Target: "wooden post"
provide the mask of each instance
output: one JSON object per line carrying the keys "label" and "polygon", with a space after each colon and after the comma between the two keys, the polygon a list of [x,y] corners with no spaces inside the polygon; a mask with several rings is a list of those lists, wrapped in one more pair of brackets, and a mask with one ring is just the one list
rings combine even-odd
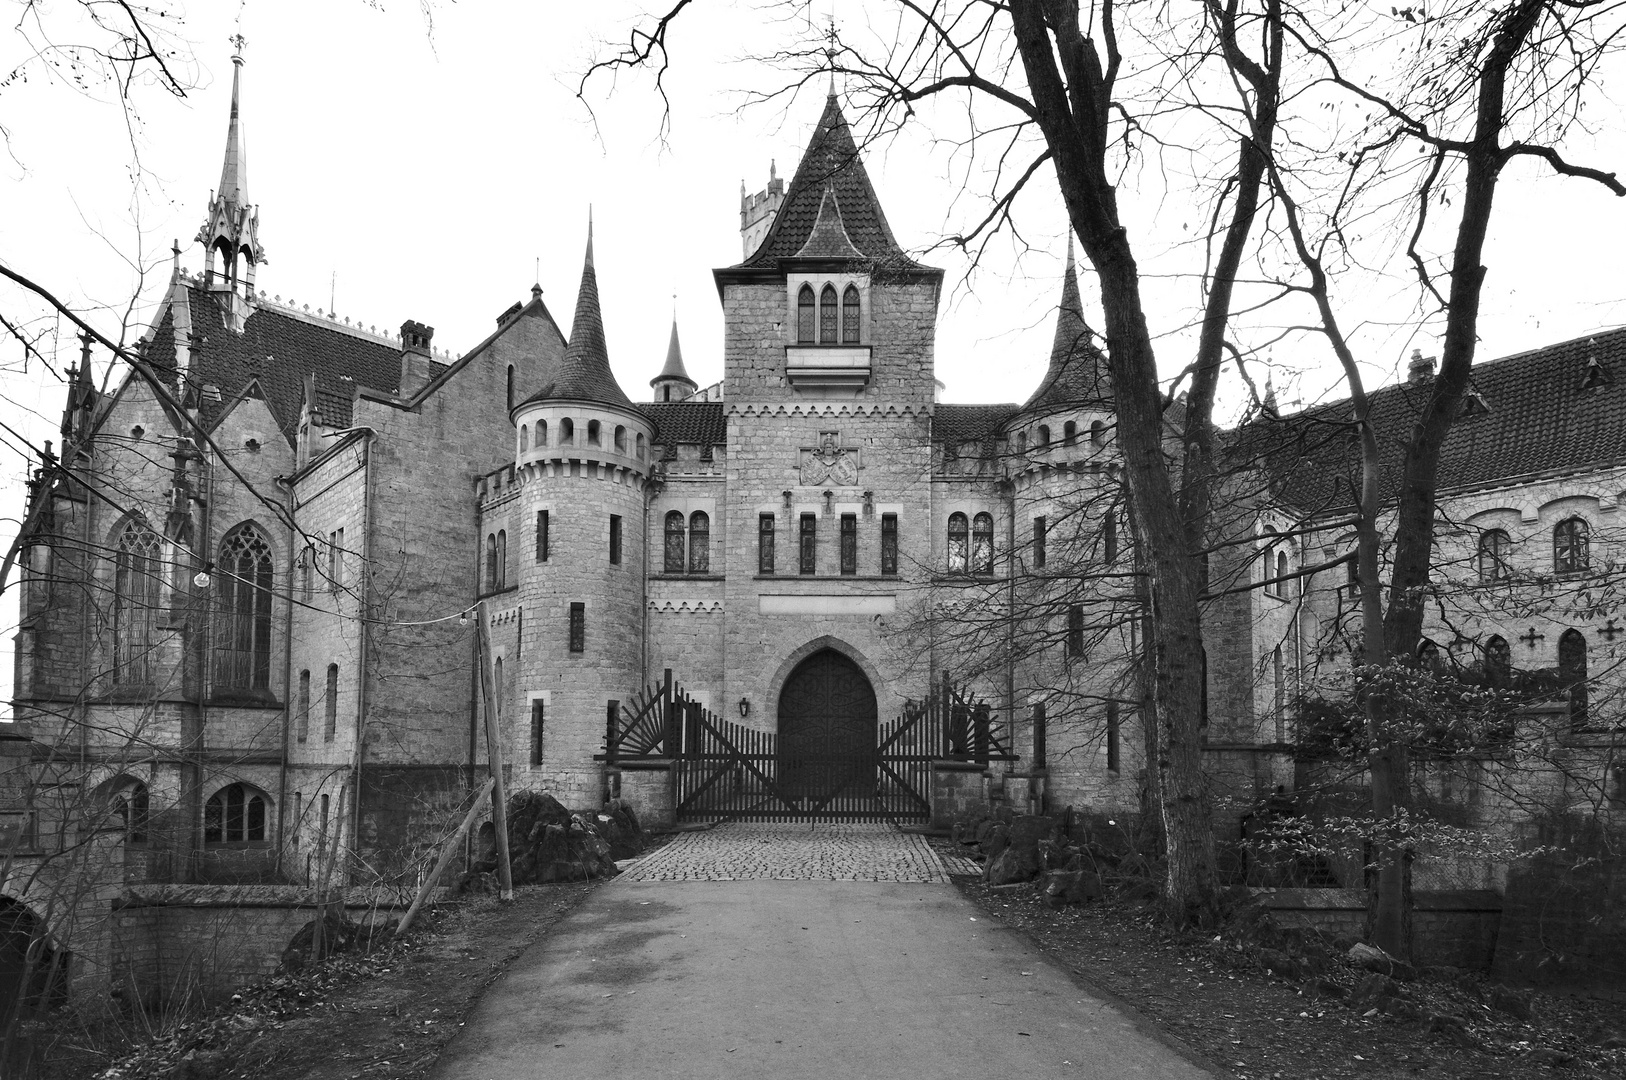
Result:
{"label": "wooden post", "polygon": [[667,667],[664,671],[662,693],[662,706],[666,729],[665,740],[665,752],[667,757],[672,758],[679,756],[681,748],[679,721],[673,694],[673,678],[671,669]]}
{"label": "wooden post", "polygon": [[497,848],[500,898],[505,901],[513,900],[513,886],[506,816],[506,793],[502,770],[502,756],[499,716],[500,705],[495,684],[490,638],[489,615],[485,600],[478,604],[479,650],[479,663],[488,751],[488,761],[493,787],[493,803],[492,814]]}
{"label": "wooden post", "polygon": [[397,938],[404,935],[416,917],[425,900],[432,891],[471,829],[472,825],[490,798],[495,782],[488,778],[474,804],[466,814],[455,833],[444,845],[435,866],[421,886],[412,904],[395,931]]}

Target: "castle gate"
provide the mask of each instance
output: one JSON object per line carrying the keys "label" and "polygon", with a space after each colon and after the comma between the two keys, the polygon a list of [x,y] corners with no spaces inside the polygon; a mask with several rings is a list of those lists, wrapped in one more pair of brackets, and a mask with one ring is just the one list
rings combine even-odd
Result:
{"label": "castle gate", "polygon": [[779,696],[777,761],[780,794],[793,803],[852,809],[875,795],[879,758],[876,695],[866,676],[854,661],[833,649],[824,649],[804,659],[786,680]]}

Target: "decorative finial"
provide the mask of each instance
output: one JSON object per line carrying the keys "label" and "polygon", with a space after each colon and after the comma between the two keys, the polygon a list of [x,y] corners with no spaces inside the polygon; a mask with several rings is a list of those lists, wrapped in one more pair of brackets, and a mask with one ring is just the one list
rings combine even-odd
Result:
{"label": "decorative finial", "polygon": [[830,80],[828,95],[833,98],[836,94],[835,73],[835,60],[837,37],[834,17],[832,12],[829,17],[825,51]]}
{"label": "decorative finial", "polygon": [[234,48],[234,53],[231,59],[234,64],[241,66],[243,62],[242,54],[246,45],[246,39],[240,31],[228,39]]}

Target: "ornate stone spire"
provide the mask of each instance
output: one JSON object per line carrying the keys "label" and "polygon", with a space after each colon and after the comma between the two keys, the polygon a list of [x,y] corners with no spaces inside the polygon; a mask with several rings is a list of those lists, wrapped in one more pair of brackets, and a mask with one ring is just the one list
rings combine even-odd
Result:
{"label": "ornate stone spire", "polygon": [[206,219],[196,238],[206,249],[206,286],[210,291],[233,294],[245,302],[233,310],[239,318],[235,325],[240,328],[240,316],[246,318],[246,301],[252,297],[257,266],[265,260],[265,252],[258,239],[258,210],[247,201],[247,158],[241,118],[241,78],[244,62],[241,52],[245,40],[239,35],[232,40],[238,51],[232,57],[234,72],[228,130],[219,188],[212,195]]}

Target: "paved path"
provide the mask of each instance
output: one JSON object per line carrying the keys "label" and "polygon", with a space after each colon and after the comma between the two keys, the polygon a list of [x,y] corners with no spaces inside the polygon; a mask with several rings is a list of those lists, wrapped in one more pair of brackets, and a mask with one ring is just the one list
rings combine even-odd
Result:
{"label": "paved path", "polygon": [[731,826],[681,837],[592,895],[495,983],[435,1068],[441,1080],[517,1080],[521,1078],[753,1078],[839,1080],[919,1076],[942,1080],[996,1076],[1196,1080],[1209,1075],[1111,1006],[1083,990],[1015,933],[991,921],[946,882],[944,863],[922,840],[879,827]]}

